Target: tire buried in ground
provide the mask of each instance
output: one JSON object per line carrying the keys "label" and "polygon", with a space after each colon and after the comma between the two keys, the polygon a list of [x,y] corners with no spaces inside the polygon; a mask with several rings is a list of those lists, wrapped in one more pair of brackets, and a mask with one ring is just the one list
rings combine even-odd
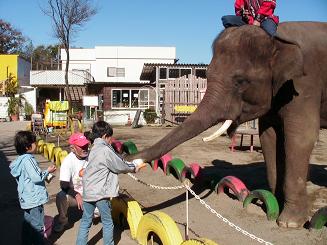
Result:
{"label": "tire buried in ground", "polygon": [[141,219],[138,228],[136,237],[139,244],[143,245],[147,245],[150,238],[151,238],[152,234],[154,238],[160,241],[155,241],[159,244],[168,245],[174,245],[181,244],[183,240],[179,229],[174,221],[171,217],[164,213],[160,211],[155,211],[145,214]]}

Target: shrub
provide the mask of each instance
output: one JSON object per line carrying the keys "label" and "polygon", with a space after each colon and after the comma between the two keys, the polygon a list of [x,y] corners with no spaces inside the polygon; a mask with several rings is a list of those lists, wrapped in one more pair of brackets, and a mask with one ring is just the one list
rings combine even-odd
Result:
{"label": "shrub", "polygon": [[144,116],[144,118],[147,124],[149,124],[154,123],[156,118],[157,118],[157,115],[154,109],[150,108],[148,109],[146,109],[143,114]]}

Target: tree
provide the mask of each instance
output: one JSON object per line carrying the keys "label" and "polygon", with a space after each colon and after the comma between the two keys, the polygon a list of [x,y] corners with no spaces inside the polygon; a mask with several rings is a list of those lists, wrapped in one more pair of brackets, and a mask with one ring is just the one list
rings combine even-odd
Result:
{"label": "tree", "polygon": [[66,54],[65,79],[65,92],[67,96],[69,103],[70,111],[71,109],[71,96],[69,92],[68,76],[69,62],[70,57],[69,50],[72,40],[79,30],[89,21],[91,17],[95,15],[97,11],[95,7],[93,7],[89,0],[48,0],[48,4],[47,8],[43,10],[45,14],[52,18],[55,36],[57,37],[61,45],[65,50]]}
{"label": "tree", "polygon": [[53,70],[54,68],[58,68],[59,54],[58,54],[60,46],[59,44],[55,45],[50,45],[46,46],[42,45],[38,46],[33,50],[32,55],[32,69],[35,70],[49,70],[47,69]]}
{"label": "tree", "polygon": [[21,50],[26,40],[23,36],[21,32],[12,27],[11,23],[6,22],[2,19],[0,19],[0,53],[4,54],[8,54],[19,53]]}

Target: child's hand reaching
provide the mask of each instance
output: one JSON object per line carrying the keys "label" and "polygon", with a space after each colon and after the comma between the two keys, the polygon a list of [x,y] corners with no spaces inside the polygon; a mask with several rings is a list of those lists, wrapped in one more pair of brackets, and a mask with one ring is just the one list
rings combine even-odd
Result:
{"label": "child's hand reaching", "polygon": [[144,163],[143,159],[136,159],[131,162],[135,165],[135,172],[138,172],[141,168],[146,167],[146,163]]}
{"label": "child's hand reaching", "polygon": [[48,170],[49,173],[52,173],[56,171],[56,166],[54,165],[50,165],[52,166],[49,166],[47,170]]}

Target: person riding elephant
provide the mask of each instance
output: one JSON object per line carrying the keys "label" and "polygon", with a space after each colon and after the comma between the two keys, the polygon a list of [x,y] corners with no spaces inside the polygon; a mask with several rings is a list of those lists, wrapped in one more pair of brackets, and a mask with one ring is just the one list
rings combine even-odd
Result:
{"label": "person riding elephant", "polygon": [[239,125],[245,122],[259,118],[259,134],[267,169],[268,181],[271,191],[275,193],[283,210],[277,220],[278,225],[284,227],[300,227],[307,221],[308,205],[306,186],[310,156],[319,133],[319,128],[327,128],[327,23],[317,22],[286,22],[279,25],[276,37],[272,38],[260,28],[254,28],[249,25],[227,28],[216,38],[213,44],[213,56],[207,70],[207,90],[201,102],[193,113],[179,126],[171,130],[169,134],[152,146],[128,158],[135,159],[140,158],[147,162],[158,158],[184,142],[194,137],[220,122],[225,122],[222,127],[213,135],[204,139],[205,141],[213,139],[226,131],[231,135]]}
{"label": "person riding elephant", "polygon": [[276,36],[277,27],[279,22],[279,17],[273,14],[276,7],[276,0],[236,0],[234,5],[235,7],[235,15],[227,15],[222,17],[222,23],[225,28],[245,25],[246,24],[253,25],[261,27],[271,36]]}

